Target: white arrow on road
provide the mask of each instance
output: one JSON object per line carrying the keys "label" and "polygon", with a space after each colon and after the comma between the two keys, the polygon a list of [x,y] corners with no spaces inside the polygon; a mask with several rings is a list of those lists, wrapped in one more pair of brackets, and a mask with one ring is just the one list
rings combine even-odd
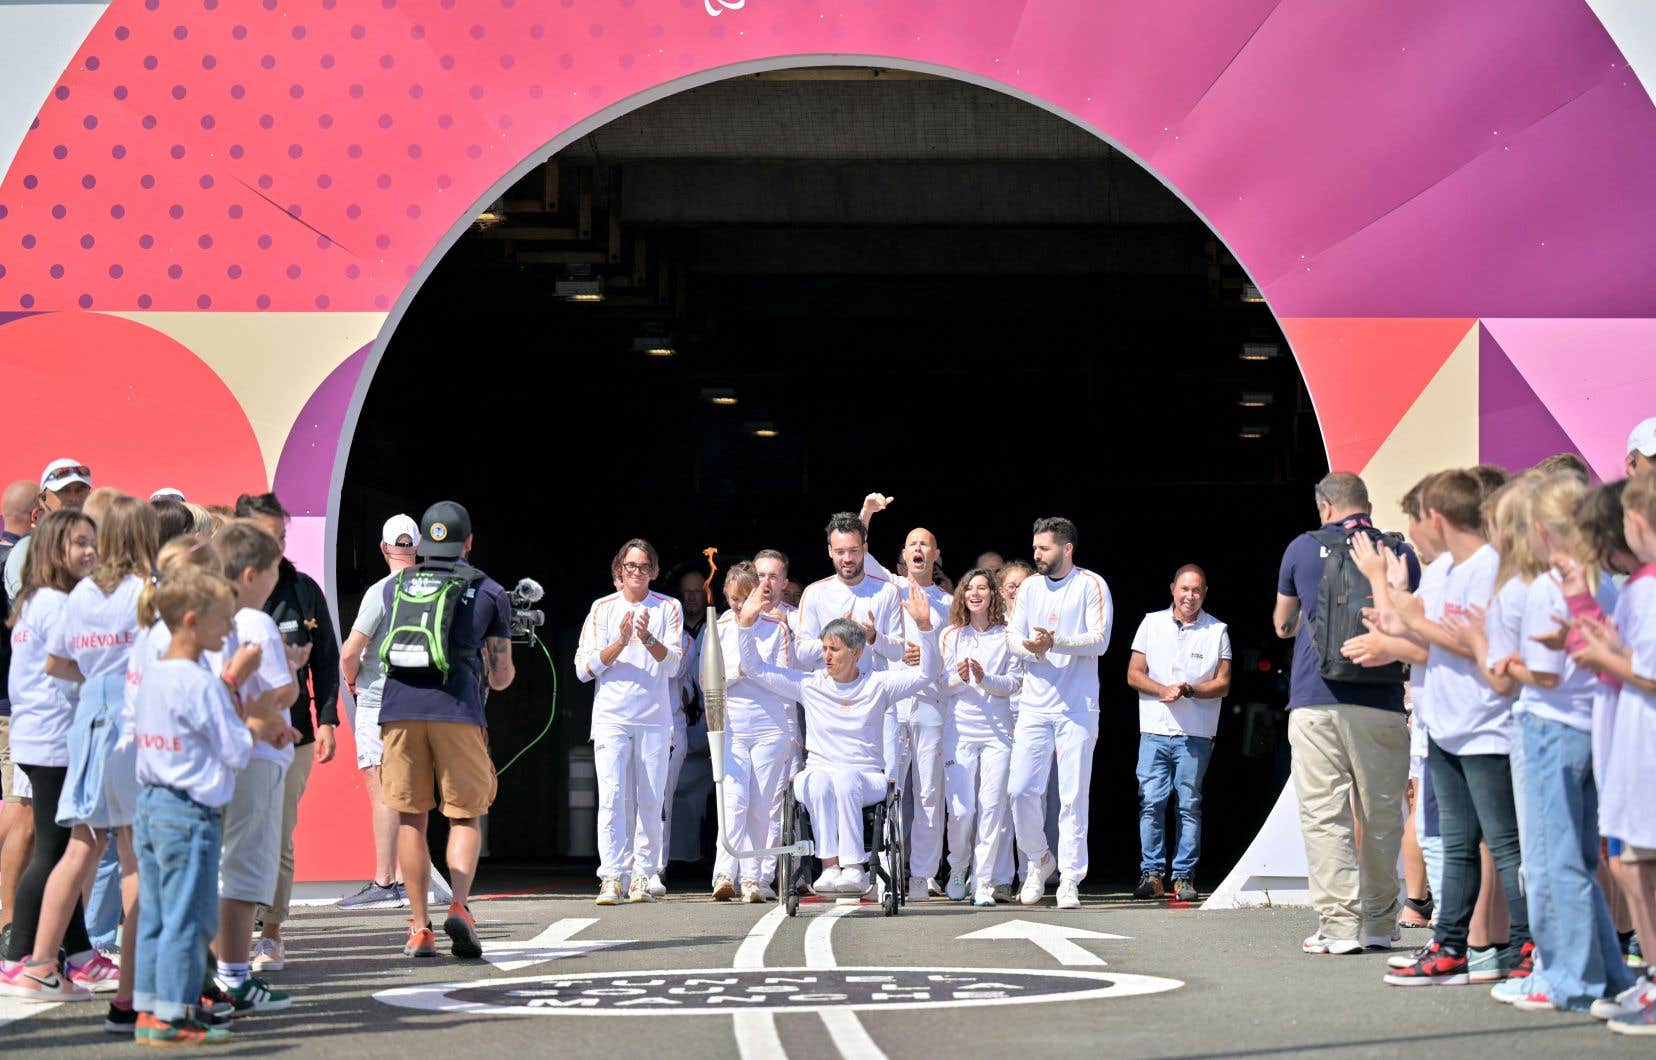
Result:
{"label": "white arrow on road", "polygon": [[500,940],[482,940],[483,957],[500,971],[510,972],[540,964],[586,953],[628,944],[637,940],[616,939],[594,940],[574,940],[573,936],[599,922],[597,918],[564,918],[553,923],[533,938],[526,941]]}
{"label": "white arrow on road", "polygon": [[992,940],[1023,939],[1032,942],[1062,964],[1068,966],[1102,966],[1106,964],[1104,960],[1070,940],[1076,938],[1114,940],[1127,939],[1131,937],[1058,924],[1013,920],[959,936],[960,940]]}

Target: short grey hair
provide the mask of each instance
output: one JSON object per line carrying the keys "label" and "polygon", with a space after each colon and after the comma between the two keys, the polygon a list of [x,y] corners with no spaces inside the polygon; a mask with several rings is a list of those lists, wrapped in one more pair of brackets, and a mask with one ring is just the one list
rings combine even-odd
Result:
{"label": "short grey hair", "polygon": [[863,626],[850,618],[840,617],[832,620],[823,628],[821,638],[825,640],[830,637],[838,639],[846,647],[854,651],[860,651],[867,643],[866,632]]}
{"label": "short grey hair", "polygon": [[1317,503],[1330,505],[1337,511],[1348,511],[1367,512],[1371,510],[1371,503],[1366,485],[1360,477],[1354,473],[1336,471],[1328,474],[1314,486]]}

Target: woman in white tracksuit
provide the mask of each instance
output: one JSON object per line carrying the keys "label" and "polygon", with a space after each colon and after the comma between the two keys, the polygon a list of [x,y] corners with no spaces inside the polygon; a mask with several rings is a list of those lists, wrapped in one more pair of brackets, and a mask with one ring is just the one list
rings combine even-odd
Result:
{"label": "woman in white tracksuit", "polygon": [[816,894],[861,894],[869,887],[862,809],[884,799],[897,763],[895,704],[936,681],[941,669],[930,601],[912,582],[904,608],[915,621],[921,656],[919,669],[860,673],[857,659],[866,647],[865,628],[851,619],[829,621],[820,632],[824,669],[807,674],[769,664],[761,658],[755,625],[768,603],[759,592],[750,593],[737,617],[741,677],[755,679],[780,697],[802,702],[805,706],[807,766],[794,780],[794,791],[810,814],[823,872],[812,886]]}
{"label": "woman in white tracksuit", "polygon": [[945,790],[951,870],[945,894],[953,901],[965,898],[970,870],[974,906],[993,907],[995,878],[1009,818],[1008,777],[1014,727],[1010,700],[1021,687],[1021,670],[1014,664],[1006,644],[1003,606],[992,571],[981,568],[970,571],[962,580],[951,604],[949,628],[942,634],[943,689],[951,695],[944,717]]}
{"label": "woman in white tracksuit", "polygon": [[[756,680],[741,675],[736,613],[759,585],[754,563],[740,562],[726,573],[724,589],[730,608],[716,623],[727,676],[726,707],[726,781],[723,787],[730,846],[741,851],[775,847],[780,839],[782,802],[786,783],[791,776],[798,742],[795,702],[776,694]],[[743,902],[758,904],[775,898],[776,856],[743,859],[738,865],[721,843],[716,850],[712,897],[724,902],[736,897],[738,884]],[[794,667],[792,636],[784,620],[773,613],[762,613],[752,629],[757,651],[762,661],[781,670]]]}

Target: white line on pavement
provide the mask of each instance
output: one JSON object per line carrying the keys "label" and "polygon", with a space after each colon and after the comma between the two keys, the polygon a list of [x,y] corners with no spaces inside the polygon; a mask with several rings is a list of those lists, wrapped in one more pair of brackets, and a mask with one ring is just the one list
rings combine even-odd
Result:
{"label": "white line on pavement", "polygon": [[[887,1060],[886,1056],[869,1035],[855,1012],[848,1010],[823,1010],[820,1015],[832,1040],[845,1060]],[[836,906],[813,919],[807,930],[804,942],[805,961],[808,968],[828,969],[836,967],[830,934],[838,919],[859,911],[859,905]]]}
{"label": "white line on pavement", "polygon": [[0,1027],[45,1013],[59,1006],[62,1002],[45,1003],[29,1001],[11,997],[0,996]]}
{"label": "white line on pavement", "polygon": [[[737,1012],[733,1012],[733,1025],[739,1056],[744,1060],[776,1060],[787,1056],[779,1036],[773,1012]],[[766,951],[771,940],[786,917],[786,909],[780,903],[757,921],[739,947],[732,964],[735,969],[752,969],[764,967]]]}

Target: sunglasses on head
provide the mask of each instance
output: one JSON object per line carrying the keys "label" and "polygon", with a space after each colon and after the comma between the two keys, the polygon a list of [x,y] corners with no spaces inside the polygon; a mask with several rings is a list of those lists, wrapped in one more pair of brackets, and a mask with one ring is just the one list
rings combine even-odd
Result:
{"label": "sunglasses on head", "polygon": [[89,468],[80,465],[55,468],[45,476],[45,481],[49,483],[75,476],[90,478],[91,474]]}

